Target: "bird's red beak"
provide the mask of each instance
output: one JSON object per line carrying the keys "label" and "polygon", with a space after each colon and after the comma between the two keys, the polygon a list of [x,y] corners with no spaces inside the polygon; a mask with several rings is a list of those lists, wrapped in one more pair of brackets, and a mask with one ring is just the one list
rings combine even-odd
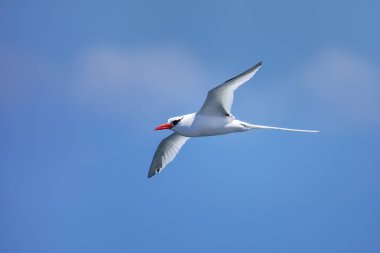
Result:
{"label": "bird's red beak", "polygon": [[159,130],[170,129],[173,127],[172,125],[168,123],[163,123],[165,124],[162,124],[155,128],[155,130]]}

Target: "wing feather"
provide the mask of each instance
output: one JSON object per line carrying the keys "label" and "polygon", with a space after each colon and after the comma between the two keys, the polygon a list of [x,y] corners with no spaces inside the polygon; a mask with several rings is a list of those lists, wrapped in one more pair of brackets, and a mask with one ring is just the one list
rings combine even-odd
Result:
{"label": "wing feather", "polygon": [[240,74],[226,81],[222,84],[216,87],[209,91],[207,97],[198,114],[207,115],[219,116],[228,114],[229,116],[231,113],[231,109],[233,101],[234,91],[238,88],[244,83],[248,81],[258,70],[261,67],[262,63],[261,61],[254,66]]}
{"label": "wing feather", "polygon": [[149,178],[162,171],[176,156],[182,147],[186,142],[186,141],[191,138],[183,136],[176,133],[174,133],[169,136],[161,141],[154,155],[148,174],[148,178]]}

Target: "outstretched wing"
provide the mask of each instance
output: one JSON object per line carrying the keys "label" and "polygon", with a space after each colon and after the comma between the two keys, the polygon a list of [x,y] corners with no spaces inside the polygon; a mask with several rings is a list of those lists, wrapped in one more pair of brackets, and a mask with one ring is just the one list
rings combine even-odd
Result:
{"label": "outstretched wing", "polygon": [[261,67],[262,63],[261,61],[254,66],[244,72],[233,78],[216,87],[209,91],[206,99],[198,114],[214,116],[227,115],[231,114],[231,107],[232,107],[234,91],[238,88],[244,83],[248,81],[258,70]]}
{"label": "outstretched wing", "polygon": [[157,149],[154,155],[148,174],[148,178],[149,178],[162,171],[176,156],[182,147],[186,142],[186,141],[191,138],[183,136],[176,133],[174,133],[162,140]]}

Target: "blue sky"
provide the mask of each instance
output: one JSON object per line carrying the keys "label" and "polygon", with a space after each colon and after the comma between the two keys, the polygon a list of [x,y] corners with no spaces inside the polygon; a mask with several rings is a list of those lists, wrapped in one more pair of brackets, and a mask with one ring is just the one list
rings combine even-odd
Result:
{"label": "blue sky", "polygon": [[[0,185],[0,252],[274,252],[380,252],[379,152],[380,102],[380,65],[379,2],[373,1],[192,1],[4,1],[0,3],[0,113],[1,120]],[[319,129],[319,134],[258,131],[190,140],[163,173],[148,180],[147,173],[153,154],[160,140],[170,133],[166,131],[154,132],[153,128],[170,117],[198,111],[209,89],[259,62],[265,62],[259,72],[236,93],[233,113],[242,120],[253,123],[294,128]]]}

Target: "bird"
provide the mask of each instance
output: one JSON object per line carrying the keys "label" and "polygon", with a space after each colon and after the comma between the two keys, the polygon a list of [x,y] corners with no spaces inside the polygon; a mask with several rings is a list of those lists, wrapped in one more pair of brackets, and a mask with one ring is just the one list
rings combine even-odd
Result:
{"label": "bird", "polygon": [[207,95],[206,99],[198,112],[169,118],[167,122],[156,127],[155,130],[160,130],[169,129],[174,132],[160,142],[155,152],[148,172],[148,178],[160,173],[176,156],[182,147],[190,138],[220,135],[238,132],[242,132],[257,129],[268,129],[288,131],[299,132],[317,133],[317,130],[306,130],[285,128],[260,125],[256,125],[241,121],[237,119],[232,115],[231,110],[234,98],[234,91],[253,77],[262,66],[262,62],[258,62],[257,64],[245,71],[210,90]]}

